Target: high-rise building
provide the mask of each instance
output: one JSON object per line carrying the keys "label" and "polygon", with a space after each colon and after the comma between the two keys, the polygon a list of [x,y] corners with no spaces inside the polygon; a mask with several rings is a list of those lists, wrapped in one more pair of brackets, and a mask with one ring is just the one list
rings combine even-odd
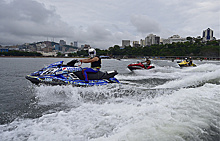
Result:
{"label": "high-rise building", "polygon": [[145,44],[147,45],[160,44],[160,37],[152,34],[149,34],[145,39]]}
{"label": "high-rise building", "polygon": [[78,42],[76,41],[74,41],[74,47],[78,47]]}
{"label": "high-rise building", "polygon": [[140,47],[139,41],[133,41],[133,47]]}
{"label": "high-rise building", "polygon": [[209,41],[214,40],[213,34],[213,30],[212,30],[209,28],[203,31],[203,33],[202,38],[203,36],[203,41]]}
{"label": "high-rise building", "polygon": [[144,47],[146,44],[145,45],[145,40],[141,39],[140,42],[140,46]]}
{"label": "high-rise building", "polygon": [[122,47],[129,46],[130,46],[130,40],[122,40]]}
{"label": "high-rise building", "polygon": [[159,46],[160,42],[160,38],[161,37],[157,36],[155,38],[155,44],[158,44]]}

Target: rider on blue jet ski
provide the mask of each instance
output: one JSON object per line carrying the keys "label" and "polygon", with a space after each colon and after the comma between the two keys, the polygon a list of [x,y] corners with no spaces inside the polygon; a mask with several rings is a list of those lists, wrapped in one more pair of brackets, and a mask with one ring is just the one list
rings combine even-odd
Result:
{"label": "rider on blue jet ski", "polygon": [[96,55],[96,50],[93,48],[92,48],[88,50],[89,56],[91,58],[79,60],[81,63],[91,63],[91,68],[83,68],[82,73],[83,71],[83,75],[85,79],[86,84],[87,83],[89,82],[87,74],[87,72],[91,72],[95,73],[99,71],[101,67],[101,59],[100,57]]}

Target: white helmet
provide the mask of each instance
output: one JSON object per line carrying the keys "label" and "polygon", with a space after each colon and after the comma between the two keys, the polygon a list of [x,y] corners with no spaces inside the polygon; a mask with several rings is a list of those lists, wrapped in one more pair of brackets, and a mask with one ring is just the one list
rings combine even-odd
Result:
{"label": "white helmet", "polygon": [[92,48],[88,50],[89,56],[91,57],[95,57],[96,55],[96,50],[93,48]]}

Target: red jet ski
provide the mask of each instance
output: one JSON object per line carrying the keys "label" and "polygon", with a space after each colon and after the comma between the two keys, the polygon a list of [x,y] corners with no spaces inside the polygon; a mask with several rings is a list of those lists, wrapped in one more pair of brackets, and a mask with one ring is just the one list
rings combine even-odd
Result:
{"label": "red jet ski", "polygon": [[130,69],[131,71],[135,70],[142,69],[151,69],[156,67],[152,66],[146,66],[146,68],[144,64],[140,62],[141,63],[134,63],[130,64],[127,66],[129,70]]}

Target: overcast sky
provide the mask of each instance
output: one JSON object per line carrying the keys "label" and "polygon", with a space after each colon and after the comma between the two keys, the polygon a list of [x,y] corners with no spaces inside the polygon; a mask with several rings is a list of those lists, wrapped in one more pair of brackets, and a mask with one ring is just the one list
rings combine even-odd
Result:
{"label": "overcast sky", "polygon": [[0,45],[12,45],[42,41],[46,41],[46,40],[58,42],[62,39],[68,43],[78,41],[78,47],[82,44],[88,44],[95,48],[106,49],[115,45],[121,45],[123,40],[139,41],[150,34],[154,34],[164,39],[177,34],[184,38],[189,36],[193,37],[202,36],[202,31],[208,28],[214,29],[214,35],[218,40],[220,37],[220,0],[211,0],[207,1],[201,0],[0,0]]}

